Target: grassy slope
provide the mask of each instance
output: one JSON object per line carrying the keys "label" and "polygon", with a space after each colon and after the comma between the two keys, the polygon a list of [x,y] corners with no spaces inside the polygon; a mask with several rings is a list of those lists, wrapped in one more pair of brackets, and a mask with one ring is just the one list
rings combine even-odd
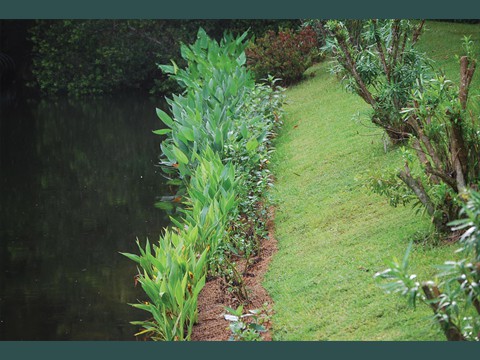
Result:
{"label": "grassy slope", "polygon": [[[328,73],[328,64],[323,63],[310,70],[315,76],[288,90],[289,102],[284,128],[276,143],[277,151],[273,170],[278,179],[274,196],[277,200],[276,235],[279,241],[279,251],[275,257],[264,284],[275,302],[274,339],[279,340],[443,340],[443,335],[429,322],[430,311],[422,306],[415,311],[408,308],[403,300],[394,295],[387,295],[373,282],[374,273],[387,267],[385,262],[394,256],[401,258],[410,240],[427,233],[430,227],[428,220],[417,215],[408,207],[391,208],[383,197],[369,193],[356,178],[369,169],[380,169],[400,163],[396,150],[385,154],[380,130],[370,127],[366,120],[363,125],[352,120],[352,114],[369,110],[359,97],[346,93],[336,79]],[[424,37],[421,46],[439,61],[453,79],[458,79],[456,62],[450,51],[458,51],[458,32],[476,32],[475,38],[480,39],[479,26],[438,23],[428,23],[430,30]],[[432,265],[441,263],[451,256],[453,247],[445,246],[436,248],[420,244],[415,247],[411,257],[412,269],[422,280],[434,273]]]}

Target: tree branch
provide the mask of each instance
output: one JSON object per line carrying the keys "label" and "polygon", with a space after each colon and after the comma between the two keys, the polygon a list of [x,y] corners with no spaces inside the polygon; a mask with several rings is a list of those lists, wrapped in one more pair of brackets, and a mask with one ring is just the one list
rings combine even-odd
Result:
{"label": "tree branch", "polygon": [[397,175],[415,194],[419,199],[426,209],[429,215],[433,217],[435,212],[435,208],[433,203],[428,195],[425,190],[420,180],[419,179],[415,179],[411,176],[409,167],[407,163],[406,163],[403,170],[400,171]]}
{"label": "tree branch", "polygon": [[392,37],[391,50],[392,54],[391,65],[392,69],[395,65],[397,60],[398,51],[399,47],[400,33],[400,21],[402,20],[396,19],[395,19],[392,26]]}
{"label": "tree branch", "polygon": [[373,107],[377,104],[367,87],[358,73],[356,68],[356,64],[352,57],[345,39],[337,32],[333,32],[333,36],[336,38],[339,45],[345,58],[346,68],[351,74],[354,78],[357,84],[360,89],[359,95],[369,104]]}
{"label": "tree branch", "polygon": [[372,22],[373,26],[376,45],[377,49],[379,53],[382,65],[387,78],[387,81],[390,82],[390,71],[387,65],[386,60],[385,53],[382,45],[381,40],[378,34],[377,27],[377,20],[373,18]]}
{"label": "tree branch", "polygon": [[407,121],[415,131],[418,138],[421,140],[425,147],[429,156],[430,156],[434,164],[437,169],[442,169],[442,163],[434,148],[431,143],[429,139],[424,133],[422,127],[419,125],[418,120],[416,116],[412,116]]}
{"label": "tree branch", "polygon": [[465,110],[467,105],[469,88],[472,79],[476,68],[476,62],[468,58],[468,56],[462,56],[460,59],[460,76],[461,74],[459,93],[459,99],[461,103],[462,109]]}
{"label": "tree branch", "polygon": [[412,146],[414,150],[415,148],[418,157],[420,161],[425,167],[426,171],[432,175],[431,180],[436,184],[440,183],[437,175],[433,173],[433,169],[431,164],[421,146],[420,141],[416,138],[414,137],[412,141]]}
{"label": "tree branch", "polygon": [[416,43],[420,35],[425,22],[425,20],[422,20],[415,30],[412,39],[412,46]]}
{"label": "tree branch", "polygon": [[[422,289],[428,301],[428,303],[435,314],[436,318],[440,325],[445,335],[449,341],[467,341],[457,326],[452,322],[450,317],[438,306],[439,298],[441,294],[437,286],[433,285],[431,289],[429,284],[423,284]],[[440,314],[441,312],[447,315],[447,320]]]}

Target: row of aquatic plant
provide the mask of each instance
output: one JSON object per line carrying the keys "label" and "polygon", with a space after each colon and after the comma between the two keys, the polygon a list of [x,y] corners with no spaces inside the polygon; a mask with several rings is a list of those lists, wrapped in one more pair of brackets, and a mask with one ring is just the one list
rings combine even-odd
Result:
{"label": "row of aquatic plant", "polygon": [[144,248],[139,244],[140,255],[124,254],[139,265],[138,280],[149,300],[132,306],[150,312],[151,320],[133,322],[143,328],[138,334],[145,334],[154,340],[189,340],[198,315],[197,304],[199,294],[205,283],[208,274],[223,277],[241,300],[247,300],[248,294],[243,284],[241,270],[236,269],[234,258],[241,255],[248,257],[259,252],[259,239],[266,232],[262,227],[265,210],[260,204],[266,190],[271,183],[267,166],[272,149],[271,140],[280,121],[283,98],[282,89],[274,86],[275,81],[269,78],[270,84],[257,84],[245,65],[246,34],[236,38],[226,34],[220,43],[212,39],[200,28],[195,44],[181,46],[181,53],[187,64],[185,68],[180,68],[175,64],[160,67],[184,88],[184,92],[167,99],[171,115],[157,109],[158,116],[167,127],[154,132],[165,137],[161,144],[162,155],[160,165],[171,184],[178,185],[175,201],[182,203],[178,210],[180,216],[172,217],[172,226],[161,235],[158,243],[151,244],[148,240]]}

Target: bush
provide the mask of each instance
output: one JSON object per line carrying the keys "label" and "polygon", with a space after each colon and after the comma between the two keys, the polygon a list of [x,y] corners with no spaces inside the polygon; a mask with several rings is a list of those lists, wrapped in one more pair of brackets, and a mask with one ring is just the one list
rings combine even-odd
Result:
{"label": "bush", "polygon": [[465,190],[476,187],[479,180],[479,154],[480,139],[478,131],[478,110],[468,102],[470,86],[475,72],[477,62],[473,43],[468,37],[464,39],[465,56],[460,57],[460,84],[456,86],[434,67],[432,61],[416,51],[414,47],[423,29],[424,21],[415,24],[406,20],[367,20],[361,35],[363,40],[358,46],[354,43],[345,24],[338,21],[327,21],[323,31],[328,35],[325,49],[330,50],[336,61],[334,71],[342,76],[347,88],[362,97],[372,108],[371,121],[385,130],[392,142],[403,143],[403,165],[392,173],[374,174],[369,181],[369,185],[374,192],[386,195],[394,206],[412,201],[429,215],[437,231],[445,233],[447,223],[454,219],[462,202],[462,195]]}
{"label": "bush", "polygon": [[317,48],[318,44],[317,39],[317,35],[311,27],[308,26],[296,32],[290,29],[283,30],[276,33],[273,31],[268,31],[263,37],[259,38],[246,49],[247,59],[247,64],[254,73],[257,80],[267,78],[268,75],[281,79],[283,85],[289,85],[300,80],[306,69],[311,66],[318,53]]}
{"label": "bush", "polygon": [[438,267],[440,271],[436,276],[438,280],[420,283],[416,276],[408,274],[408,258],[410,247],[401,263],[395,259],[391,264],[389,269],[375,275],[375,277],[390,280],[382,285],[388,293],[398,293],[407,299],[410,305],[414,306],[420,301],[432,309],[435,319],[439,324],[448,340],[461,341],[469,340],[474,341],[480,341],[480,205],[480,193],[472,192],[468,201],[459,215],[466,215],[460,220],[456,220],[449,225],[457,226],[453,229],[465,231],[460,239],[461,247],[458,252],[464,255],[463,259],[456,261],[449,261]]}
{"label": "bush", "polygon": [[374,191],[388,196],[392,204],[406,203],[412,200],[427,212],[438,231],[443,232],[447,230],[447,223],[455,219],[463,201],[465,190],[478,187],[480,170],[479,151],[480,146],[479,119],[478,109],[474,103],[469,102],[470,85],[474,75],[477,63],[473,43],[469,38],[464,38],[464,46],[466,55],[459,57],[461,81],[458,87],[441,74],[426,78],[420,77],[412,88],[410,104],[402,110],[404,121],[413,131],[408,142],[408,147],[403,148],[403,166],[388,176],[374,176],[370,183]]}
{"label": "bush", "polygon": [[377,20],[371,19],[356,26],[340,21],[333,20],[325,22],[323,29],[326,39],[326,45],[323,49],[331,53],[336,63],[332,70],[341,77],[345,83],[346,89],[359,95],[372,108],[371,122],[384,129],[393,143],[404,142],[413,130],[405,123],[401,113],[402,109],[411,104],[411,90],[420,76],[426,76],[428,67],[423,60],[423,56],[415,50],[415,45],[422,31],[424,22],[416,24],[408,20]]}

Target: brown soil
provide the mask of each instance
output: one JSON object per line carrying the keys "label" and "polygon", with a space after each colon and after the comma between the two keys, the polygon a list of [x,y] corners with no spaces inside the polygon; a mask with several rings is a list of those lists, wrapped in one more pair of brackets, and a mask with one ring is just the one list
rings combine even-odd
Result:
{"label": "brown soil", "polygon": [[[227,286],[222,278],[216,278],[207,282],[199,295],[198,302],[198,322],[193,328],[191,339],[193,341],[224,341],[228,340],[231,334],[229,327],[229,321],[224,319],[225,312],[224,307],[228,306],[236,309],[240,303],[238,299],[227,290]],[[272,256],[277,250],[277,242],[274,236],[274,226],[273,222],[274,214],[274,208],[270,207],[268,213],[267,229],[268,229],[268,239],[263,239],[261,243],[261,249],[259,254],[252,262],[254,264],[249,266],[247,272],[243,275],[243,279],[247,288],[249,302],[244,305],[244,313],[249,310],[262,308],[263,304],[267,303],[271,312],[273,303],[271,298],[261,284],[265,273],[271,260]],[[241,272],[245,267],[245,259],[237,261],[236,268]],[[270,331],[267,332],[262,334],[263,339],[267,341],[271,341],[271,336]],[[271,324],[268,323],[263,325],[269,330]]]}

